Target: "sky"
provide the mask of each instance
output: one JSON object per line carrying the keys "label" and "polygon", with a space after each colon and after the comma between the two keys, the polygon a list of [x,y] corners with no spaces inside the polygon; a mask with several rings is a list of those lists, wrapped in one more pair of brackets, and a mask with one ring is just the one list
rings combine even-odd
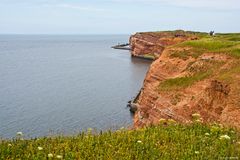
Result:
{"label": "sky", "polygon": [[0,0],[0,34],[131,34],[137,32],[150,31],[174,30],[178,29],[209,32],[210,30],[214,30],[216,32],[240,32],[240,0]]}

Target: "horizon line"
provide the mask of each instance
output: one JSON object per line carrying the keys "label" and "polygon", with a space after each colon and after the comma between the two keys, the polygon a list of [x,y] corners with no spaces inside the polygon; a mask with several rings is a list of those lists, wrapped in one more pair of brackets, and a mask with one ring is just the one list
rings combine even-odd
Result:
{"label": "horizon line", "polygon": [[[172,31],[181,30],[183,29],[176,29],[172,30],[157,30],[149,31],[151,30],[147,31],[138,31],[130,33],[0,33],[0,35],[132,35],[136,33],[153,32],[157,32]],[[205,33],[209,33],[206,31],[191,30],[182,30],[184,31],[200,32]],[[232,31],[232,32],[230,31],[228,32],[214,32],[217,33],[223,34],[226,33],[240,33],[240,31],[236,32]]]}

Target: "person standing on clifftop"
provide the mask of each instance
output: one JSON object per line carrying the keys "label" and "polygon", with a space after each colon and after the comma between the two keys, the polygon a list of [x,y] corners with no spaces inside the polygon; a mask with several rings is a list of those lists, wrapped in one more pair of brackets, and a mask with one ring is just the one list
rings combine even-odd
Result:
{"label": "person standing on clifftop", "polygon": [[212,36],[214,36],[214,31],[210,31],[209,35]]}

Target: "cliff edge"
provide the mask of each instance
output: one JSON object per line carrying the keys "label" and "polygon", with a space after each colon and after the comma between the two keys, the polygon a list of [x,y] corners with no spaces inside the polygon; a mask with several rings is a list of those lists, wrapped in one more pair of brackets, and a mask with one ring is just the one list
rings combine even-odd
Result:
{"label": "cliff edge", "polygon": [[159,123],[162,118],[167,119],[171,119],[183,123],[191,123],[192,118],[192,114],[197,113],[201,115],[201,121],[204,123],[211,123],[216,122],[233,127],[240,127],[240,68],[240,34],[218,34],[213,37],[206,33],[188,32],[181,31],[181,33],[174,31],[175,32],[145,33],[138,33],[129,38],[132,45],[132,54],[137,55],[150,54],[155,55],[156,60],[152,64],[147,74],[139,97],[137,100],[138,109],[135,114],[134,119],[134,123],[135,127],[140,127]]}
{"label": "cliff edge", "polygon": [[140,32],[135,34],[130,37],[130,42],[129,42],[132,49],[132,56],[145,58],[152,59],[157,59],[165,48],[168,46],[183,42],[184,41],[190,40],[194,40],[198,39],[198,37],[190,32],[187,32],[180,30],[172,32],[171,31],[165,32]]}

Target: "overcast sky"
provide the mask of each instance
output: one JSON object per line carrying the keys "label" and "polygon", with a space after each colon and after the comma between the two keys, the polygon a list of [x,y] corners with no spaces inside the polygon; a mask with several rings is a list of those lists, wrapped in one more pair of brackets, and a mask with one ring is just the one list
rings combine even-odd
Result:
{"label": "overcast sky", "polygon": [[207,31],[214,30],[217,32],[240,32],[240,0],[0,0],[0,34],[11,34],[15,33],[20,34],[128,34],[140,31],[149,31],[168,30],[179,29],[201,31]]}

